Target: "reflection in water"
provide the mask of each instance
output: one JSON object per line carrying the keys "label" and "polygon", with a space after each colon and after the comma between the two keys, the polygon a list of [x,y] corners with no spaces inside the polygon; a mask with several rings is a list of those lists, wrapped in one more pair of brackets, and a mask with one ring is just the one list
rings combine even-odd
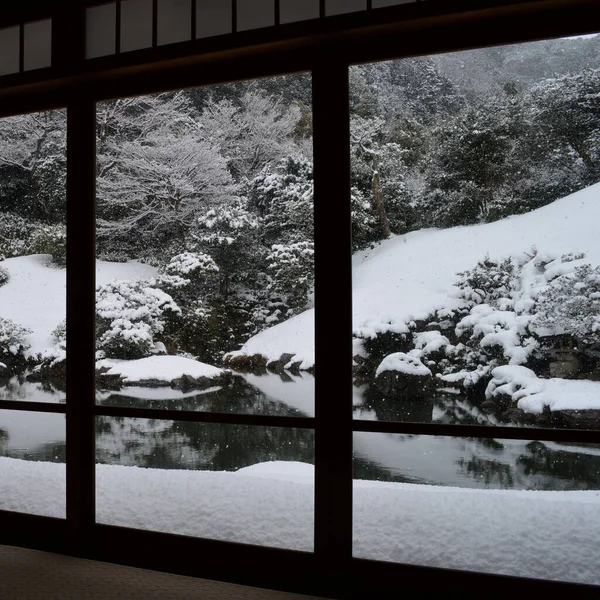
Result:
{"label": "reflection in water", "polygon": [[30,460],[52,462],[66,462],[65,428],[65,416],[61,414],[43,413],[24,411],[0,410],[0,456]]}
{"label": "reflection in water", "polygon": [[[354,438],[354,465],[356,478],[479,488],[560,490],[600,489],[600,445],[570,445],[542,442],[357,433]],[[98,417],[96,432],[97,456],[101,463],[168,469],[236,470],[256,463],[277,460],[289,460],[314,463],[314,432],[310,430],[194,423],[144,419]],[[106,405],[158,409],[210,411],[287,416],[314,416],[314,377],[309,375],[295,376],[269,374],[264,376],[245,375],[235,377],[231,386],[184,393],[170,388],[131,387],[98,391],[97,401]],[[421,404],[388,402],[364,386],[355,388],[353,400],[355,416],[362,418],[471,424],[476,423],[495,424],[494,417],[482,412],[459,395],[444,392]],[[22,413],[19,418],[8,418],[9,411],[0,411],[0,455],[34,460],[65,461],[64,420],[63,415],[41,415],[37,413]],[[37,398],[46,393],[46,401],[56,401],[58,390],[44,390],[40,384],[27,383],[20,390],[34,390]],[[48,417],[60,417],[56,423]]]}
{"label": "reflection in water", "polygon": [[247,375],[234,377],[231,385],[224,387],[215,387],[199,391],[184,392],[167,387],[161,388],[125,387],[117,391],[101,390],[97,391],[97,402],[102,405],[141,408],[267,415],[276,416],[314,416],[314,377],[309,375],[295,376],[269,374],[264,376]]}
{"label": "reflection in water", "polygon": [[23,375],[0,380],[0,400],[57,403],[62,403],[66,402],[66,396],[64,392],[56,387],[51,383],[46,381],[42,382],[31,382],[26,380]]}
{"label": "reflection in water", "polygon": [[165,469],[194,469],[219,471],[234,470],[261,462],[276,461],[295,461],[314,464],[314,431],[301,429],[153,420],[142,419],[98,417],[96,439],[98,463],[115,464]]}

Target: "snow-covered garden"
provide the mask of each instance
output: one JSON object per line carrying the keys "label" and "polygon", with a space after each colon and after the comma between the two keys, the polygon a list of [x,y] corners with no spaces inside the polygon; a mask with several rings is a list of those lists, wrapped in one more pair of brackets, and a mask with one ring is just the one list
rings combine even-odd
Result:
{"label": "snow-covered garden", "polygon": [[[357,418],[600,429],[600,36],[596,36],[380,63],[350,68],[352,165],[354,410]],[[311,80],[304,74],[112,101],[97,105],[96,401],[106,405],[314,417],[314,262]],[[600,450],[597,446],[502,441],[498,440],[359,434],[355,436],[354,554],[368,558],[600,584],[599,528]],[[100,522],[311,551],[313,542],[314,432],[160,421],[156,420],[98,418],[97,425],[98,518]],[[0,399],[65,402],[66,334],[66,114],[55,111],[0,120]],[[62,416],[0,412],[0,508],[64,517],[65,437]]]}

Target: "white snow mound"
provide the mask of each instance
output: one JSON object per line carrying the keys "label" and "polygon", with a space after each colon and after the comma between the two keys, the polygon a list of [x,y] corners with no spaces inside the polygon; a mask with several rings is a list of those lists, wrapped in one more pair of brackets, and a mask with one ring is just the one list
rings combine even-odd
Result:
{"label": "white snow mound", "polygon": [[422,363],[418,357],[412,356],[401,352],[388,355],[384,358],[376,370],[376,377],[386,371],[395,371],[406,375],[423,377],[424,376],[432,376],[431,370]]}
{"label": "white snow mound", "polygon": [[[153,356],[146,358],[129,361],[123,361],[113,365],[106,374],[120,376],[125,383],[133,383],[150,380],[162,381],[168,384],[173,380],[181,378],[185,375],[194,378],[212,378],[221,375],[224,371],[216,367],[188,358],[177,356]],[[98,361],[97,366],[103,366],[103,361]]]}
{"label": "white snow mound", "polygon": [[520,366],[509,365],[495,368],[492,372],[493,378],[486,388],[486,397],[493,398],[502,395],[509,395],[519,408],[530,413],[539,414],[543,412],[545,406],[549,407],[551,411],[570,410],[588,410],[593,409],[600,410],[600,382],[585,380],[569,380],[557,378],[547,379],[539,379],[531,369]]}

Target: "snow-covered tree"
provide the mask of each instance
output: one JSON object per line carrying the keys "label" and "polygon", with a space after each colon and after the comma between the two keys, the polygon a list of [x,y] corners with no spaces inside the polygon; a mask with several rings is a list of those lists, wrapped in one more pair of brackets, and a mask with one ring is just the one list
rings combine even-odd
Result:
{"label": "snow-covered tree", "polygon": [[568,160],[569,153],[574,155],[583,166],[584,178],[581,187],[597,182],[600,178],[600,69],[587,68],[576,73],[548,79],[534,86],[530,93],[530,102],[533,122],[540,134],[539,143],[544,145],[546,150],[560,153],[565,161],[572,164],[573,160]]}
{"label": "snow-covered tree", "polygon": [[306,308],[309,294],[314,284],[314,244],[310,242],[299,242],[285,245],[274,245],[267,257],[268,267],[271,278],[267,291],[272,295],[280,295],[290,311],[288,317]]}
{"label": "snow-covered tree", "polygon": [[33,113],[0,119],[0,196],[4,210],[10,210],[32,219],[54,222],[66,220],[66,113],[63,109],[38,113]]}
{"label": "snow-covered tree", "polygon": [[264,168],[277,162],[292,151],[292,135],[300,118],[300,109],[294,104],[284,103],[278,96],[272,96],[261,90],[254,90],[244,93],[237,103],[227,98],[218,102],[210,100],[206,105],[199,119],[201,139],[215,145],[226,159],[231,173],[237,182],[251,180]]}
{"label": "snow-covered tree", "polygon": [[516,212],[525,212],[514,205],[511,192],[512,183],[523,178],[528,164],[523,162],[522,144],[527,132],[520,99],[514,95],[503,93],[497,96],[489,96],[476,105],[470,105],[456,117],[436,128],[437,143],[427,172],[425,198],[423,209],[429,216],[430,224],[445,227],[497,219]]}
{"label": "snow-covered tree", "polygon": [[[363,199],[367,199],[371,210],[379,226],[379,230],[370,241],[387,238],[392,233],[404,233],[413,221],[412,208],[409,202],[408,189],[405,182],[407,167],[404,159],[406,152],[400,144],[388,141],[389,133],[385,128],[384,120],[380,118],[370,119],[355,116],[351,121],[352,185]],[[363,236],[370,227],[372,218],[366,223],[356,223],[355,228],[362,229]]]}
{"label": "snow-covered tree", "polygon": [[192,246],[198,251],[208,254],[219,268],[219,295],[225,302],[239,290],[239,286],[244,287],[255,282],[256,261],[260,253],[257,242],[257,236],[259,229],[259,220],[248,208],[248,200],[239,198],[216,209],[211,209],[196,218],[191,232]]}
{"label": "snow-covered tree", "polygon": [[123,143],[118,163],[111,169],[110,174],[98,179],[98,205],[108,215],[98,220],[98,236],[124,235],[134,231],[147,240],[173,238],[184,242],[189,228],[196,217],[212,207],[224,203],[236,195],[236,188],[226,167],[226,161],[210,143],[198,139],[197,133],[190,129],[184,132],[173,132],[170,126],[165,125],[140,140]]}
{"label": "snow-covered tree", "polygon": [[258,214],[261,220],[263,242],[268,246],[275,243],[308,241],[314,238],[314,195],[313,166],[311,161],[297,155],[284,158],[272,168],[266,168],[247,186],[250,205]]}

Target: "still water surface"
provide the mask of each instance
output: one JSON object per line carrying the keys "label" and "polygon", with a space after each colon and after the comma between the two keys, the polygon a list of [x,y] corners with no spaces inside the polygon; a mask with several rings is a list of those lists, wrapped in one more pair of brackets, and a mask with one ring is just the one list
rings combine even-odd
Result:
{"label": "still water surface", "polygon": [[[479,488],[568,490],[579,489],[600,489],[600,446],[502,440],[499,428],[499,439],[453,438],[438,436],[389,435],[357,432],[354,436],[354,464],[356,478]],[[235,470],[261,462],[276,460],[314,462],[314,431],[307,430],[126,418],[98,417],[96,431],[97,458],[100,463],[167,469]],[[117,390],[98,390],[96,402],[107,405],[177,410],[190,410],[285,416],[314,416],[314,377],[307,374],[296,376],[268,374],[263,376],[245,375],[236,377],[232,386],[185,393],[167,388],[128,387]],[[63,415],[0,410],[0,456],[57,462],[65,461],[65,423]],[[424,406],[389,406],[383,399],[378,406],[365,388],[355,388],[353,401],[356,419],[384,419],[392,411],[406,420],[477,423],[488,418],[459,396],[441,393]],[[14,378],[0,386],[0,398],[42,402],[66,402],[65,394],[49,385],[20,381]]]}

